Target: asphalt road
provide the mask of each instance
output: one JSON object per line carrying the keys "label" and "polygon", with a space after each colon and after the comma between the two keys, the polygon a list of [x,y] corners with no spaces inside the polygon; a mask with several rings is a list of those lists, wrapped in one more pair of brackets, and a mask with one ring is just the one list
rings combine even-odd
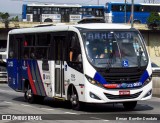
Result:
{"label": "asphalt road", "polygon": [[[38,122],[33,120],[42,120],[43,123],[47,123],[52,122],[61,123],[65,122],[72,123],[78,122],[79,123],[87,123],[92,122],[90,123],[109,122],[132,122],[136,121],[141,122],[146,122],[146,120],[151,123],[151,120],[160,120],[160,98],[154,97],[153,96],[151,100],[143,101],[139,101],[134,111],[125,111],[122,104],[87,104],[83,110],[81,111],[76,111],[72,110],[68,102],[56,101],[51,98],[45,98],[44,102],[43,103],[35,104],[28,104],[30,103],[24,101],[23,94],[23,93],[16,92],[8,87],[7,84],[0,84],[0,123],[2,122],[9,123],[16,123],[21,122],[22,118],[24,123],[25,122]],[[9,117],[10,117],[11,115],[12,120],[4,120]],[[160,122],[160,121],[154,121],[156,122]],[[18,118],[20,119],[15,119]]]}

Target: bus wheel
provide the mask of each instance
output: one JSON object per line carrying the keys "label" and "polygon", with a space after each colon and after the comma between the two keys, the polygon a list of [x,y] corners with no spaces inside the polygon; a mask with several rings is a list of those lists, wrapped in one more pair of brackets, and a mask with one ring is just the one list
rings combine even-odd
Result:
{"label": "bus wheel", "polygon": [[30,103],[34,103],[35,99],[34,100],[35,96],[33,94],[31,89],[30,89],[26,91],[24,95],[25,100],[29,102]]}
{"label": "bus wheel", "polygon": [[35,100],[36,103],[43,104],[44,100],[45,97],[43,96],[34,96]]}
{"label": "bus wheel", "polygon": [[137,101],[132,101],[134,102],[124,102],[123,105],[126,110],[132,110],[136,107],[137,103]]}
{"label": "bus wheel", "polygon": [[136,20],[132,23],[136,24],[140,24],[142,23],[138,20]]}
{"label": "bus wheel", "polygon": [[[78,95],[75,89],[72,89],[72,92],[70,96],[70,100],[72,107],[73,110],[80,110],[81,108],[81,102],[79,102]],[[72,88],[73,88],[73,87],[72,86]]]}

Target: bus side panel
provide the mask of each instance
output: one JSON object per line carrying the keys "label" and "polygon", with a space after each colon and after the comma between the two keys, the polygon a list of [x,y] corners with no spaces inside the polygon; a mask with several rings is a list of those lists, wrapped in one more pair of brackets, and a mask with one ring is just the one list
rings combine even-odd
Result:
{"label": "bus side panel", "polygon": [[112,23],[125,23],[125,13],[123,12],[112,12]]}
{"label": "bus side panel", "polygon": [[134,20],[139,20],[141,23],[146,24],[147,22],[147,18],[149,17],[150,13],[148,12],[135,12],[134,15]]}
{"label": "bus side panel", "polygon": [[8,59],[7,61],[7,65],[8,79],[8,83],[9,87],[10,87],[15,90],[18,90],[18,78],[17,80],[18,76],[18,68],[17,70],[18,66],[18,61],[15,59],[10,60],[12,59]]}

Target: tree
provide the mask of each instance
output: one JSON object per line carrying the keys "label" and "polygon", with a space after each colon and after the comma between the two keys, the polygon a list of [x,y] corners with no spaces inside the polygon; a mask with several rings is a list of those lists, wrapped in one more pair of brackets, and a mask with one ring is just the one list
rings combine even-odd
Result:
{"label": "tree", "polygon": [[18,22],[19,22],[19,19],[17,15],[15,18],[14,16],[11,20],[11,21]]}
{"label": "tree", "polygon": [[158,12],[151,12],[150,15],[147,20],[147,24],[149,29],[157,29],[160,25],[160,14],[159,16]]}
{"label": "tree", "polygon": [[159,16],[158,12],[151,12],[150,15],[147,20],[148,23],[151,23],[155,21],[160,21],[160,14]]}
{"label": "tree", "polygon": [[0,18],[1,18],[3,23],[5,24],[5,28],[8,28],[9,26],[9,18],[10,16],[7,12],[5,13],[0,12]]}

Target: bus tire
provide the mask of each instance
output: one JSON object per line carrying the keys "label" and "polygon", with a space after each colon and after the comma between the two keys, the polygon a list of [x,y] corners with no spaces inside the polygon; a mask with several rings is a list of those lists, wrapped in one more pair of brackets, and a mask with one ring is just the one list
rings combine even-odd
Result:
{"label": "bus tire", "polygon": [[30,103],[34,103],[35,101],[35,95],[33,94],[31,89],[29,89],[25,91],[24,96],[25,100]]}
{"label": "bus tire", "polygon": [[74,86],[71,86],[71,90],[72,89],[70,92],[72,93],[69,93],[69,99],[73,110],[77,110],[77,111],[81,110],[82,104],[79,100],[77,92]]}
{"label": "bus tire", "polygon": [[45,97],[43,96],[36,95],[35,98],[35,102],[41,104],[43,104],[44,100]]}
{"label": "bus tire", "polygon": [[131,102],[124,102],[123,105],[126,111],[127,110],[132,110],[136,107],[137,103],[137,101],[133,101]]}
{"label": "bus tire", "polygon": [[134,20],[134,22],[132,23],[136,24],[140,24],[142,23],[138,20]]}

